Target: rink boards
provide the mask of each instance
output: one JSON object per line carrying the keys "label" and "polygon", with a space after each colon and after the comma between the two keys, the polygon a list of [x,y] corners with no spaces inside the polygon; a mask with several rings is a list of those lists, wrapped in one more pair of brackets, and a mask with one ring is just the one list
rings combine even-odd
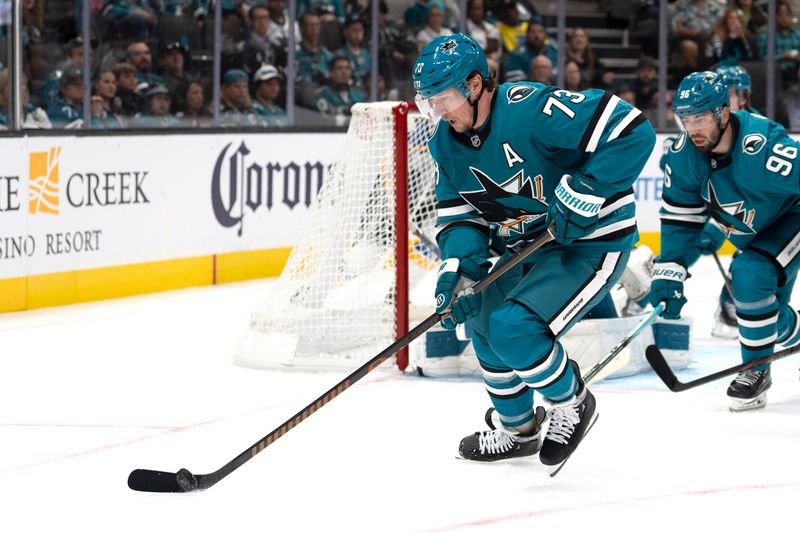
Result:
{"label": "rink boards", "polygon": [[[346,137],[341,133],[304,133],[248,134],[225,134],[116,136],[38,136],[0,139],[0,308],[4,312],[133,295],[150,292],[278,275],[308,218],[309,209]],[[635,188],[642,241],[658,253],[658,215],[663,177],[658,165],[665,135],[661,135]]]}

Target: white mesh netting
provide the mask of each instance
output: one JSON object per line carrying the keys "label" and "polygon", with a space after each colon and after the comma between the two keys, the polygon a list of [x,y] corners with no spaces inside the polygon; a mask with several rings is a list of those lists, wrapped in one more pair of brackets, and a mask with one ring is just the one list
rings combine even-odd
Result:
{"label": "white mesh netting", "polygon": [[[355,368],[378,353],[395,339],[395,177],[393,108],[398,103],[382,102],[354,105],[352,119],[338,160],[329,173],[312,208],[301,242],[295,246],[278,281],[260,308],[253,313],[249,330],[238,343],[234,359],[237,364],[254,367]],[[436,254],[428,242],[435,220],[435,169],[426,144],[434,126],[416,113],[408,113],[408,176],[409,234],[402,237],[409,245],[409,286],[413,286],[436,268]]]}

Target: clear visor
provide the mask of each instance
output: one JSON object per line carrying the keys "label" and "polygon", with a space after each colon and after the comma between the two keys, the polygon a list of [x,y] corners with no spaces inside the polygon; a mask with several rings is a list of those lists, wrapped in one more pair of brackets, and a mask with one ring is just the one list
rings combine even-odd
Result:
{"label": "clear visor", "polygon": [[704,129],[716,123],[717,119],[713,112],[709,111],[703,113],[691,115],[679,115],[676,117],[679,124],[682,129]]}
{"label": "clear visor", "polygon": [[453,87],[435,95],[427,98],[423,97],[419,94],[416,95],[415,102],[421,114],[429,118],[438,119],[460,107],[466,103],[466,97],[455,88]]}

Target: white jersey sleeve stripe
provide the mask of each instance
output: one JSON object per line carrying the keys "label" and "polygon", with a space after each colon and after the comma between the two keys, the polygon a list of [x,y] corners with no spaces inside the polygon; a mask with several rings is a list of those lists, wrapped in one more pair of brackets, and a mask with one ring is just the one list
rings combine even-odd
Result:
{"label": "white jersey sleeve stripe", "polygon": [[468,204],[463,205],[454,207],[441,208],[437,209],[437,216],[441,218],[451,217],[465,214],[470,213],[475,211],[474,207]]}
{"label": "white jersey sleeve stripe", "polygon": [[633,108],[619,124],[612,131],[607,141],[608,142],[612,141],[618,137],[625,129],[641,112],[638,108]]}
{"label": "white jersey sleeve stripe", "polygon": [[666,199],[662,198],[662,205],[663,209],[671,213],[688,215],[695,214],[701,214],[705,212],[706,208],[705,206],[693,207],[683,207],[679,206],[669,203]]}
{"label": "white jersey sleeve stripe", "polygon": [[618,209],[626,205],[631,204],[635,202],[635,195],[631,193],[611,204],[603,207],[598,213],[598,217],[601,218]]}
{"label": "white jersey sleeve stripe", "polygon": [[705,215],[697,215],[699,216],[691,215],[663,214],[661,214],[660,219],[663,220],[673,220],[678,221],[693,222],[703,224],[707,221],[708,217]]}
{"label": "white jersey sleeve stripe", "polygon": [[620,100],[621,99],[614,94],[609,100],[593,131],[585,151],[588,152],[594,152],[598,145],[601,137],[611,117],[613,112]]}
{"label": "white jersey sleeve stripe", "polygon": [[601,227],[588,235],[579,239],[580,240],[589,240],[597,238],[614,232],[627,227],[636,226],[636,218],[629,218],[622,220]]}

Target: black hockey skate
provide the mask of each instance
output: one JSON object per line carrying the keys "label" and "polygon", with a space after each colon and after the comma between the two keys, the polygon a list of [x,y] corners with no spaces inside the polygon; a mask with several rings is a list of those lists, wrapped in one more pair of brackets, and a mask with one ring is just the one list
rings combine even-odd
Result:
{"label": "black hockey skate", "polygon": [[553,404],[548,412],[549,424],[540,453],[540,459],[543,464],[557,467],[550,473],[551,477],[557,474],[591,428],[597,419],[595,398],[580,378],[580,372],[576,363],[572,361],[574,371],[579,380],[578,390],[575,397],[564,402]]}
{"label": "black hockey skate", "polygon": [[462,458],[475,461],[489,462],[511,458],[528,456],[536,454],[541,446],[541,428],[546,416],[546,410],[540,406],[535,409],[534,418],[535,429],[532,434],[524,436],[502,426],[494,408],[487,410],[484,420],[491,429],[487,431],[477,432],[462,439],[459,446],[459,454]]}
{"label": "black hockey skate", "polygon": [[730,385],[727,391],[727,394],[731,399],[730,411],[736,412],[763,408],[766,404],[766,392],[772,384],[771,379],[770,368],[766,370],[760,371],[752,369],[739,373]]}

